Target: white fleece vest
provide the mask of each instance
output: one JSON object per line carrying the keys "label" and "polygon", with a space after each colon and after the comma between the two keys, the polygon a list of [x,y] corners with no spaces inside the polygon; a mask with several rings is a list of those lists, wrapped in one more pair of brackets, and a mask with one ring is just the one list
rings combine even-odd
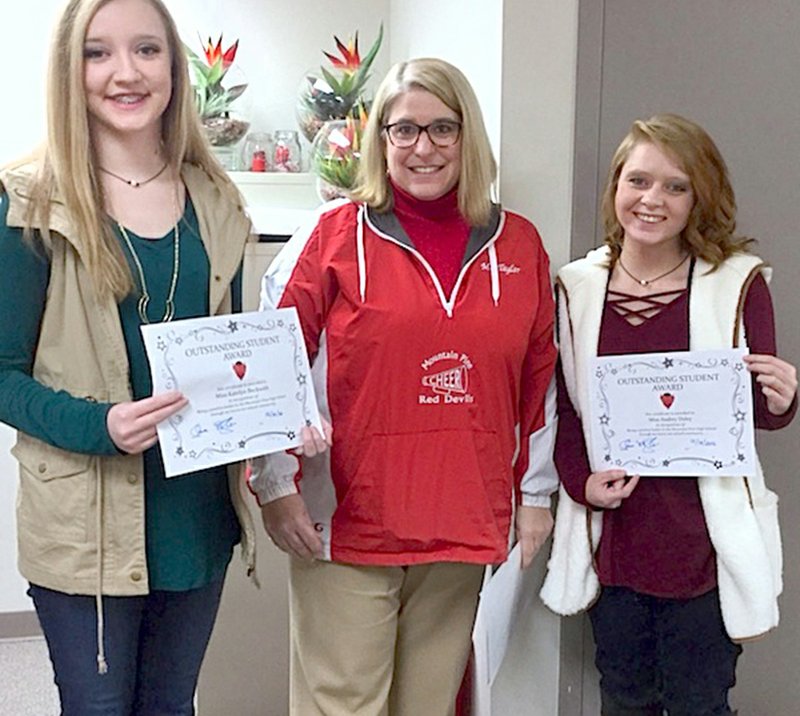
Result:
{"label": "white fleece vest", "polygon": [[[732,639],[741,641],[762,635],[779,624],[777,598],[782,590],[782,554],[777,515],[777,495],[766,488],[759,461],[754,478],[698,477],[700,497],[713,548],[717,557],[717,578],[725,628]],[[596,356],[608,273],[608,249],[600,248],[562,268],[557,277],[560,352],[568,393],[579,416],[588,411],[589,401],[587,376],[591,359]],[[573,501],[561,486],[552,549],[547,574],[540,595],[545,604],[558,614],[571,615],[588,608],[599,594],[600,586],[592,561],[602,533],[602,512],[594,512]],[[690,349],[701,350],[747,345],[741,318],[745,296],[752,280],[760,271],[768,281],[771,272],[757,256],[737,255],[725,261],[716,272],[707,273],[711,266],[698,258],[693,272],[690,297]],[[587,424],[583,421],[585,436],[588,442]]]}

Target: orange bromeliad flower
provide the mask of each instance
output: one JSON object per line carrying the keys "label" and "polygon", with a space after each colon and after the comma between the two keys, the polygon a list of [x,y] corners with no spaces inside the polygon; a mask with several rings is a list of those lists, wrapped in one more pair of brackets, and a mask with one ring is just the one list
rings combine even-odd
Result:
{"label": "orange bromeliad flower", "polygon": [[237,39],[228,49],[223,52],[222,47],[222,36],[221,34],[215,46],[209,37],[204,49],[206,60],[209,66],[213,66],[217,62],[221,60],[223,71],[228,69],[235,60],[236,53],[238,48],[239,40]]}
{"label": "orange bromeliad flower", "polygon": [[337,36],[333,36],[341,56],[341,59],[330,53],[323,51],[326,56],[334,67],[349,72],[354,72],[358,70],[361,64],[361,61],[358,49],[358,32],[356,32],[354,37],[349,39],[348,44],[344,45]]}

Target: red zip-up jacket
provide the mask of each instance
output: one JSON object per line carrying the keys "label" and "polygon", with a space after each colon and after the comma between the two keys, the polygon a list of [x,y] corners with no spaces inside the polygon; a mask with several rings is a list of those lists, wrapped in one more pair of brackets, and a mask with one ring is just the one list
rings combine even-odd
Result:
{"label": "red zip-up jacket", "polygon": [[558,480],[552,463],[555,393],[551,387],[556,351],[553,340],[553,305],[548,259],[535,227],[519,215],[496,209],[488,226],[472,228],[461,272],[450,295],[446,295],[434,271],[412,244],[393,213],[379,214],[362,205],[342,201],[323,206],[314,229],[297,233],[269,267],[262,285],[261,308],[296,306],[312,365],[319,407],[334,425],[334,444],[327,454],[303,461],[284,453],[254,460],[250,485],[262,503],[300,490],[325,546],[326,556],[335,561],[369,565],[400,565],[444,561],[496,563],[506,558],[515,493],[522,504],[547,507]]}

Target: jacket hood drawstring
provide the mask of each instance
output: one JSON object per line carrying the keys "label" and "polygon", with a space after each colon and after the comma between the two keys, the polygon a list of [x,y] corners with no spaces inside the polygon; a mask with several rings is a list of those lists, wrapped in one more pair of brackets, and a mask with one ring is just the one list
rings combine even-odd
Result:
{"label": "jacket hood drawstring", "polygon": [[356,232],[359,291],[361,302],[365,303],[366,281],[366,265],[364,241],[364,223],[365,205],[361,204],[358,210]]}
{"label": "jacket hood drawstring", "polygon": [[500,288],[499,269],[496,248],[494,242],[488,247],[491,281],[491,293],[493,302],[495,306],[498,306],[500,295]]}

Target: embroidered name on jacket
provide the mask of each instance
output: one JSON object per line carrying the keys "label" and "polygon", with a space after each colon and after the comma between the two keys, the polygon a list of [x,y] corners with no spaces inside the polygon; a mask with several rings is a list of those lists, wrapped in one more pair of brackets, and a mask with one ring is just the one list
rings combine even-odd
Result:
{"label": "embroidered name on jacket", "polygon": [[421,387],[425,390],[418,395],[418,403],[426,405],[455,404],[465,404],[474,402],[474,397],[469,391],[469,374],[473,367],[472,362],[466,354],[455,351],[443,351],[423,360],[420,365],[425,372],[421,377]]}
{"label": "embroidered name on jacket", "polygon": [[[508,264],[500,262],[497,267],[500,273],[508,276],[521,273],[521,268],[515,264]],[[491,271],[491,264],[487,261],[483,261],[480,266],[482,271]]]}

